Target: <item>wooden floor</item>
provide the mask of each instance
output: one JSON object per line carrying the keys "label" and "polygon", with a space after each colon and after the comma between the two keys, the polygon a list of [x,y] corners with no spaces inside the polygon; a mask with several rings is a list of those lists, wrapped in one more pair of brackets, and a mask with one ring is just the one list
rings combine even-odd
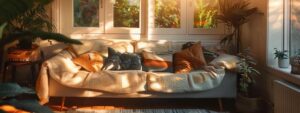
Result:
{"label": "wooden floor", "polygon": [[[218,99],[143,99],[137,98],[139,99],[109,98],[110,99],[104,98],[105,99],[97,98],[66,98],[65,101],[65,106],[62,110],[61,107],[61,102],[62,98],[50,98],[50,102],[46,105],[56,111],[63,110],[63,111],[74,108],[75,109],[79,108],[82,109],[149,109],[170,108],[176,108],[180,109],[180,108],[201,109],[205,109],[217,111],[220,111],[219,106]],[[224,109],[223,111],[229,111],[230,113],[234,113],[234,99],[222,99],[222,101]]]}

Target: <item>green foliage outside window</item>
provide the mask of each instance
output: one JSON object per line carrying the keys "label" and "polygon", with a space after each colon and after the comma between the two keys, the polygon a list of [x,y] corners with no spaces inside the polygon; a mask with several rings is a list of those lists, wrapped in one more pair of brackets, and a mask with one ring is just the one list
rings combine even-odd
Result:
{"label": "green foliage outside window", "polygon": [[140,0],[116,0],[114,6],[114,27],[131,27],[138,28],[139,26],[139,22],[140,4]]}
{"label": "green foliage outside window", "polygon": [[194,0],[195,7],[194,12],[194,28],[207,28],[207,29],[211,28],[215,28],[217,24],[217,20],[215,18],[218,12],[218,0]]}
{"label": "green foliage outside window", "polygon": [[158,28],[180,28],[180,0],[155,0],[155,27]]}

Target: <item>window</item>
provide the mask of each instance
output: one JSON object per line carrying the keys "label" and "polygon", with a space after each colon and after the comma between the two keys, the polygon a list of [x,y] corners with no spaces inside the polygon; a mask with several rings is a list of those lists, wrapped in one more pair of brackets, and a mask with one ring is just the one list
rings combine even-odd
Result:
{"label": "window", "polygon": [[99,0],[92,0],[88,1],[74,0],[73,3],[73,15],[74,13],[73,22],[73,26],[76,27],[99,27]]}
{"label": "window", "polygon": [[149,14],[148,30],[148,34],[186,34],[186,0],[149,0],[148,4],[149,4],[148,12]]}
{"label": "window", "polygon": [[144,34],[155,35],[171,35],[208,34],[224,34],[224,25],[218,24],[214,18],[218,11],[218,0],[56,0],[58,7],[53,10],[57,11],[58,19],[58,24],[60,27],[60,32],[67,35],[76,34],[113,34],[140,35]]}
{"label": "window", "polygon": [[269,10],[268,27],[268,56],[267,60],[269,65],[277,65],[277,59],[274,59],[274,48],[276,48],[282,50],[288,50],[289,52],[289,56],[293,56],[299,51],[300,47],[300,10],[299,6],[300,2],[299,0],[284,0],[280,1],[272,1],[269,6]]}
{"label": "window", "polygon": [[62,33],[67,35],[72,34],[76,34],[97,33],[104,33],[104,12],[102,0],[60,0],[60,10],[59,21]]}
{"label": "window", "polygon": [[105,32],[108,33],[141,33],[140,25],[141,25],[140,17],[141,15],[141,0],[105,0],[106,4],[106,8],[105,16],[106,20],[105,27]]}
{"label": "window", "polygon": [[218,6],[219,8],[218,0],[191,0],[188,5],[188,11],[193,13],[188,13],[189,20],[188,27],[188,33],[191,34],[223,34],[224,32],[224,25],[222,24],[218,24],[216,19],[213,17],[216,16],[218,13]]}
{"label": "window", "polygon": [[194,21],[193,22],[193,28],[215,28],[217,25],[217,20],[213,17],[217,15],[218,11],[218,0],[193,0],[194,7],[193,12],[194,15],[193,16]]}
{"label": "window", "polygon": [[299,8],[300,1],[298,0],[291,0],[290,13],[290,26],[289,28],[290,32],[289,30],[290,37],[289,41],[290,51],[290,55],[292,56],[300,52],[300,6]]}

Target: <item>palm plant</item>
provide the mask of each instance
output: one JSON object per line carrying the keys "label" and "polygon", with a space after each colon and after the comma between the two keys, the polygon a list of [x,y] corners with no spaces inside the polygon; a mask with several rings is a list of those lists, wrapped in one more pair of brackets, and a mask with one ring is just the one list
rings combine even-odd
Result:
{"label": "palm plant", "polygon": [[249,97],[249,87],[255,83],[255,79],[254,79],[253,75],[260,75],[260,72],[252,66],[254,66],[256,65],[256,61],[254,59],[250,54],[250,49],[248,48],[244,50],[240,53],[238,55],[240,58],[241,59],[239,63],[238,63],[240,67],[239,70],[241,76],[240,77],[239,86],[239,90],[241,94],[247,97]]}
{"label": "palm plant", "polygon": [[45,6],[51,3],[54,0],[0,0],[1,7],[0,8],[1,13],[0,18],[0,25],[4,24],[2,23],[7,23],[6,29],[3,33],[3,36],[4,35],[0,41],[0,45],[4,45],[11,42],[18,40],[19,42],[18,46],[22,49],[29,49],[32,47],[32,43],[38,38],[45,40],[47,39],[51,39],[62,42],[69,43],[79,44],[81,43],[77,40],[71,39],[61,34],[53,32],[54,28],[54,26],[51,21],[45,10]]}
{"label": "palm plant", "polygon": [[249,7],[250,3],[248,0],[219,0],[220,10],[220,14],[216,16],[216,18],[227,26],[227,31],[232,32],[228,34],[221,40],[221,44],[228,47],[232,46],[235,47],[236,51],[236,53],[239,53],[240,52],[239,48],[241,47],[241,42],[240,31],[241,26],[246,23],[249,22],[249,18],[251,15],[259,13],[258,9],[255,7]]}

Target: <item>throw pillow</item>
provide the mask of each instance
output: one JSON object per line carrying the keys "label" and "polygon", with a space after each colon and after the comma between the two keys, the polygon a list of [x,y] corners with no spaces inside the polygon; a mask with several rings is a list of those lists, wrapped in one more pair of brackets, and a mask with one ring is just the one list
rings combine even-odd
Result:
{"label": "throw pillow", "polygon": [[108,47],[108,56],[105,60],[104,63],[104,67],[103,65],[102,70],[140,70],[141,68],[141,64],[140,57],[138,55],[131,53],[121,53],[117,51],[116,51],[112,48]]}
{"label": "throw pillow", "polygon": [[239,57],[232,55],[226,54],[222,54],[209,63],[211,65],[216,66],[214,67],[219,67],[221,66],[228,70],[235,71],[236,71],[238,67],[237,63],[240,62]]}
{"label": "throw pillow", "polygon": [[[171,54],[156,54],[153,52],[144,52],[146,51],[142,52],[143,64],[143,70],[146,71],[166,71],[172,70],[173,65],[172,63],[172,59],[173,55]],[[171,72],[173,71],[169,71]]]}
{"label": "throw pillow", "polygon": [[187,73],[193,70],[199,69],[207,64],[206,63],[203,53],[202,47],[200,42],[195,43],[197,44],[192,45],[192,46],[174,54],[174,65],[175,73]]}
{"label": "throw pillow", "polygon": [[[204,56],[206,62],[210,62],[214,59],[219,55],[218,53],[207,49],[206,47],[202,47],[203,52]],[[185,42],[187,43],[183,44],[181,49],[183,50],[188,48],[194,45],[195,44],[197,43],[195,42]]]}
{"label": "throw pillow", "polygon": [[92,72],[96,72],[100,71],[103,65],[103,58],[99,53],[95,52],[93,52],[89,53],[83,54],[76,58],[72,59],[73,62],[78,65],[83,67],[86,70]]}
{"label": "throw pillow", "polygon": [[203,47],[202,50],[203,48],[203,52],[206,62],[210,62],[219,56],[219,54],[209,50]]}

